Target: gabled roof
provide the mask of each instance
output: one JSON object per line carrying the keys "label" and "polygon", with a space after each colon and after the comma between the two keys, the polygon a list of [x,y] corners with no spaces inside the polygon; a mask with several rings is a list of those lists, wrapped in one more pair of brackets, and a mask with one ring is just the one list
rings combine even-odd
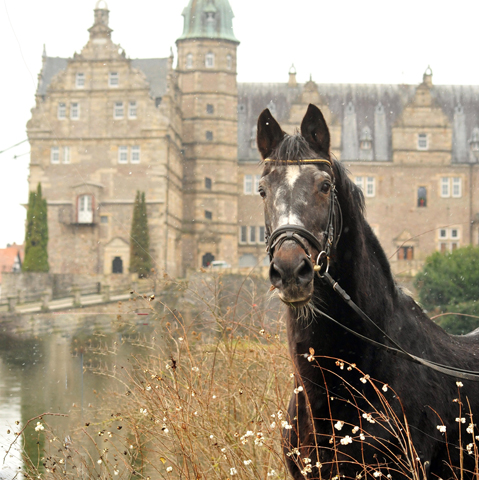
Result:
{"label": "gabled roof", "polygon": [[2,272],[13,272],[13,268],[16,260],[19,256],[20,262],[23,263],[24,255],[24,245],[19,245],[14,244],[3,249],[0,249],[0,285],[2,281]]}
{"label": "gabled roof", "polygon": [[54,76],[60,72],[66,69],[68,62],[68,58],[52,57],[48,57],[44,56],[43,59],[44,61],[42,70],[39,77],[39,81],[37,91],[37,95],[46,95],[48,87],[50,84]]}

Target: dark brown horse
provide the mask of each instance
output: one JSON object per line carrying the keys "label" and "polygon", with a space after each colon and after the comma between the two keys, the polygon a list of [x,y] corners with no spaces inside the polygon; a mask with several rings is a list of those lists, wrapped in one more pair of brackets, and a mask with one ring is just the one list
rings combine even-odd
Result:
{"label": "dark brown horse", "polygon": [[[290,352],[296,369],[295,390],[290,403],[288,425],[283,434],[286,459],[293,478],[328,478],[338,475],[348,478],[389,475],[393,478],[414,477],[413,471],[442,478],[460,478],[460,472],[448,465],[461,466],[464,473],[474,471],[474,442],[479,432],[469,414],[469,408],[479,416],[479,383],[468,380],[455,384],[460,380],[409,360],[409,354],[440,364],[471,371],[479,370],[479,329],[466,336],[450,336],[431,321],[416,302],[395,285],[385,253],[364,217],[364,200],[361,190],[350,181],[342,164],[331,158],[329,130],[319,109],[311,104],[302,122],[300,134],[286,135],[268,110],[263,111],[258,120],[258,147],[264,160],[264,169],[260,183],[260,193],[263,198],[269,251],[271,258],[270,279],[280,298],[287,306],[287,327]],[[338,283],[365,314],[358,314],[338,293]],[[393,355],[400,348],[409,353]]]}

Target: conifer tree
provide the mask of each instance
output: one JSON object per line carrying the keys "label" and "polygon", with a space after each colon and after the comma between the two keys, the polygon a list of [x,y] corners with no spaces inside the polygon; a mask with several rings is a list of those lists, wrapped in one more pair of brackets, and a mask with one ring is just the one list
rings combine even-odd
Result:
{"label": "conifer tree", "polygon": [[130,243],[130,273],[138,273],[138,277],[145,277],[149,275],[152,267],[151,257],[149,251],[149,235],[145,197],[145,193],[137,191],[133,213]]}
{"label": "conifer tree", "polygon": [[47,211],[47,202],[42,196],[41,184],[39,183],[36,192],[30,192],[27,214],[26,232],[25,239],[25,258],[21,269],[26,272],[49,272],[48,255],[48,234]]}

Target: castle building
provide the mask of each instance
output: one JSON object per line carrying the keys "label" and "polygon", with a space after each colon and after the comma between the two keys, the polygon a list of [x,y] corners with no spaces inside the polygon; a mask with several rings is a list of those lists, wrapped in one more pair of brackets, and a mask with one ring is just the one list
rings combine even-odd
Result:
{"label": "castle building", "polygon": [[228,0],[190,0],[184,11],[184,30],[176,42],[178,55],[175,67],[173,58],[131,59],[112,41],[107,4],[101,0],[96,5],[89,40],[81,52],[67,59],[44,55],[32,117],[26,126],[31,147],[30,191],[41,181],[48,206],[50,268],[52,272],[104,274],[128,272],[131,218],[137,189],[146,193],[152,259],[157,270],[178,276],[221,259],[238,268],[265,264],[263,211],[257,188],[261,171],[256,143],[256,123],[259,113],[267,106],[289,134],[299,126],[309,102],[320,106],[330,127],[333,155],[348,166],[353,181],[364,190],[368,219],[391,260],[395,273],[414,273],[432,251],[449,251],[467,244],[479,245],[479,86],[435,86],[432,81],[432,72],[428,67],[419,85],[374,85],[298,83],[292,66],[287,83],[236,83],[238,42],[232,28],[233,13]]}

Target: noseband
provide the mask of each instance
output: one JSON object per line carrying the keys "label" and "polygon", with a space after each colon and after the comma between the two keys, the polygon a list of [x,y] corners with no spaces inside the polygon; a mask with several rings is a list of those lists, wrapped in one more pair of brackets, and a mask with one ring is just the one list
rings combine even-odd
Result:
{"label": "noseband", "polygon": [[[292,224],[283,225],[275,229],[271,234],[266,237],[266,250],[272,262],[275,250],[280,248],[285,241],[290,240],[295,241],[305,252],[308,258],[311,260],[311,254],[304,240],[307,240],[310,246],[319,252],[315,263],[314,270],[323,273],[328,272],[331,247],[336,247],[340,237],[342,229],[342,215],[336,192],[335,186],[333,182],[330,192],[330,199],[327,229],[321,233],[325,240],[320,241],[313,233],[301,226]],[[329,160],[323,159],[309,159],[305,160],[293,160],[281,161],[287,165],[296,165],[318,163],[323,163],[328,165],[332,170],[332,164]],[[264,162],[281,162],[267,158]]]}

